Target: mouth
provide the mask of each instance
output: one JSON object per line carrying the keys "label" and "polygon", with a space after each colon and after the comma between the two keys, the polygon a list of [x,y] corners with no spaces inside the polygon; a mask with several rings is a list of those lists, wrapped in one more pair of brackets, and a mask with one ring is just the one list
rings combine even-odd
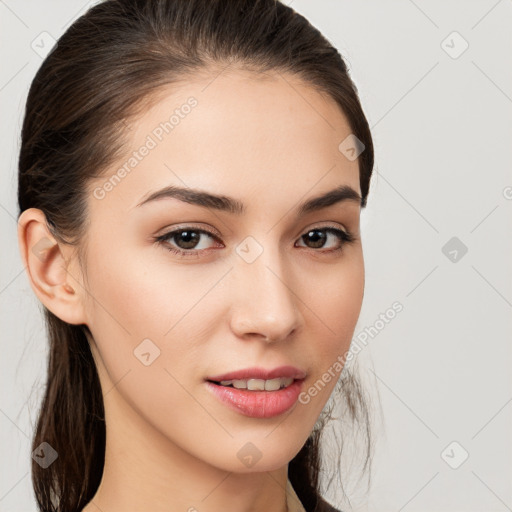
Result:
{"label": "mouth", "polygon": [[[254,389],[263,390],[266,388],[261,388],[261,382],[262,380],[266,386],[266,382],[270,382],[269,386],[273,389],[274,383],[280,379],[288,385],[294,380],[303,380],[306,376],[306,371],[290,365],[286,365],[270,369],[266,369],[262,367],[254,367],[241,369],[222,374],[207,376],[206,380],[224,385],[242,386],[242,383],[247,383],[252,381],[252,386],[260,386]],[[244,388],[250,389],[247,385]],[[286,380],[291,378],[292,381]]]}
{"label": "mouth", "polygon": [[291,377],[282,377],[284,378],[270,379],[240,379],[224,380],[218,381],[207,379],[207,381],[222,387],[240,389],[248,391],[278,391],[278,390],[290,387],[295,381],[305,379],[295,379]]}
{"label": "mouth", "polygon": [[247,417],[262,419],[269,419],[280,415],[290,410],[296,405],[303,386],[304,378],[298,379],[292,377],[265,379],[239,379],[218,381],[211,379],[205,379],[206,387],[216,399],[232,410]]}
{"label": "mouth", "polygon": [[304,379],[295,379],[291,377],[281,377],[283,378],[265,379],[258,379],[254,378],[246,379],[240,379],[222,380],[218,381],[209,379],[206,381],[223,387],[232,388],[249,391],[278,391],[278,390],[290,387],[295,381]]}

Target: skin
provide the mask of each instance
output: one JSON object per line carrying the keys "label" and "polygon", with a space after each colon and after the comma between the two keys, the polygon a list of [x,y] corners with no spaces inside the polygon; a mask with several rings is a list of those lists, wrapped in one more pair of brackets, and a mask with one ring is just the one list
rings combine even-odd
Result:
{"label": "skin", "polygon": [[[308,372],[302,390],[311,387],[349,347],[362,304],[364,289],[364,266],[360,232],[360,204],[348,200],[299,218],[294,213],[298,203],[346,184],[360,193],[358,163],[343,156],[337,147],[352,131],[335,101],[291,76],[274,72],[264,76],[234,69],[164,89],[149,109],[131,123],[127,136],[127,155],[140,148],[154,128],[193,95],[199,104],[119,183],[100,200],[92,195],[128,158],[122,158],[99,179],[89,183],[88,199],[89,221],[83,245],[85,258],[81,267],[74,248],[58,242],[46,228],[41,210],[27,209],[19,219],[19,245],[35,293],[45,306],[66,322],[87,325],[93,335],[90,341],[104,396],[107,432],[106,458],[103,479],[94,499],[83,509],[87,512],[198,510],[202,512],[244,511],[286,512],[286,485],[288,464],[308,438],[337,381],[333,378],[306,404],[297,402],[290,411],[269,419],[252,419],[228,408],[209,393],[204,382],[205,377],[253,366],[272,368],[289,363]],[[187,186],[242,200],[248,212],[240,216],[188,204],[175,199],[162,199],[137,207],[144,196],[167,185]],[[196,247],[199,257],[179,258],[165,247],[188,248],[179,237],[155,244],[154,237],[182,226],[211,230],[219,240],[203,234]],[[311,228],[323,228],[327,224],[352,233],[356,239],[337,252],[326,252],[343,244],[331,233],[322,247],[302,238]],[[160,355],[147,367],[134,355],[134,349],[147,337],[160,349]],[[250,265],[236,253],[236,247],[250,235],[264,250]],[[251,468],[242,464],[236,453],[250,441],[263,455]],[[49,246],[37,256],[30,250],[44,238]]]}

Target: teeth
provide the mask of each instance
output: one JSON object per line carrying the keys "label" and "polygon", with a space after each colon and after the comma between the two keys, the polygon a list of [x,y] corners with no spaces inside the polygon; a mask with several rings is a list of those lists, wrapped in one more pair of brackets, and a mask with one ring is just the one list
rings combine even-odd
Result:
{"label": "teeth", "polygon": [[238,389],[243,389],[263,391],[273,391],[278,390],[281,388],[287,387],[293,382],[294,378],[276,378],[268,380],[258,379],[226,380],[220,382],[221,385],[226,386],[232,386]]}

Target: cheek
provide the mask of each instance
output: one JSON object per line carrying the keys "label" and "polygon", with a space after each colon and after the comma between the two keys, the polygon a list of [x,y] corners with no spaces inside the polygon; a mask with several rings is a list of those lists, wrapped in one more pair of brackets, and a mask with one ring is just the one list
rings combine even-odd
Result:
{"label": "cheek", "polygon": [[173,428],[186,430],[190,414],[199,416],[205,413],[185,390],[193,377],[203,378],[205,370],[201,352],[204,348],[200,341],[209,338],[204,324],[213,325],[204,319],[220,316],[212,312],[216,306],[215,302],[208,298],[208,292],[225,272],[210,272],[205,276],[191,266],[185,268],[169,264],[165,259],[142,261],[142,258],[128,257],[128,251],[111,251],[107,259],[103,254],[90,254],[88,259],[90,303],[89,325],[100,360],[101,371],[105,371],[107,389],[115,388],[140,416],[160,421],[155,416],[156,410],[162,422],[166,423],[172,411],[187,411],[191,413],[173,416]]}
{"label": "cheek", "polygon": [[170,263],[161,255],[155,255],[148,251],[149,257],[131,248],[121,250],[113,249],[107,257],[103,254],[90,254],[88,265],[90,275],[89,284],[91,298],[90,305],[90,318],[92,324],[102,328],[110,327],[122,333],[123,338],[128,334],[134,340],[146,337],[162,338],[204,297],[216,276],[203,276],[191,266],[184,268],[174,263]]}
{"label": "cheek", "polygon": [[107,259],[103,253],[90,255],[88,259],[90,300],[89,311],[89,326],[104,365],[114,383],[129,371],[140,371],[149,362],[152,369],[159,368],[159,377],[155,371],[143,373],[140,378],[154,384],[160,379],[171,379],[169,373],[175,374],[180,381],[194,375],[203,375],[205,370],[201,355],[205,342],[214,335],[209,331],[215,328],[215,322],[222,318],[221,304],[213,289],[228,269],[220,266],[204,271],[193,265],[179,265],[170,262],[160,254],[143,257],[134,250],[116,250],[112,249]]}
{"label": "cheek", "polygon": [[341,266],[334,278],[332,274],[315,280],[314,291],[307,294],[305,304],[312,312],[308,316],[310,324],[307,329],[314,341],[314,351],[309,355],[316,363],[315,373],[305,383],[302,403],[310,407],[313,415],[318,415],[329,398],[341,374],[360,313],[364,294],[364,265],[362,259],[355,259],[345,266]]}
{"label": "cheek", "polygon": [[339,270],[334,273],[326,274],[322,277],[315,279],[313,291],[304,295],[307,299],[305,303],[316,315],[317,328],[320,354],[325,358],[334,358],[339,354],[348,350],[361,310],[364,292],[364,265],[362,259],[356,258],[345,265],[340,265]]}

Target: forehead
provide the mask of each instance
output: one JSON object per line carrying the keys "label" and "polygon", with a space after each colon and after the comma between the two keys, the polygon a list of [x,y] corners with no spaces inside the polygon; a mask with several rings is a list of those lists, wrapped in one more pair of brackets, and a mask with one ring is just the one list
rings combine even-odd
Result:
{"label": "forehead", "polygon": [[240,70],[228,69],[206,74],[198,75],[184,82],[164,87],[151,98],[147,108],[130,122],[126,137],[126,155],[106,171],[99,182],[103,182],[124,166],[125,171],[109,193],[109,201],[121,196],[130,208],[149,190],[172,184],[201,188],[220,194],[224,193],[241,198],[262,194],[283,198],[284,189],[293,201],[306,195],[346,183],[359,192],[359,171],[357,161],[350,161],[339,151],[339,145],[351,132],[347,119],[335,101],[294,76],[276,71],[263,74]]}

